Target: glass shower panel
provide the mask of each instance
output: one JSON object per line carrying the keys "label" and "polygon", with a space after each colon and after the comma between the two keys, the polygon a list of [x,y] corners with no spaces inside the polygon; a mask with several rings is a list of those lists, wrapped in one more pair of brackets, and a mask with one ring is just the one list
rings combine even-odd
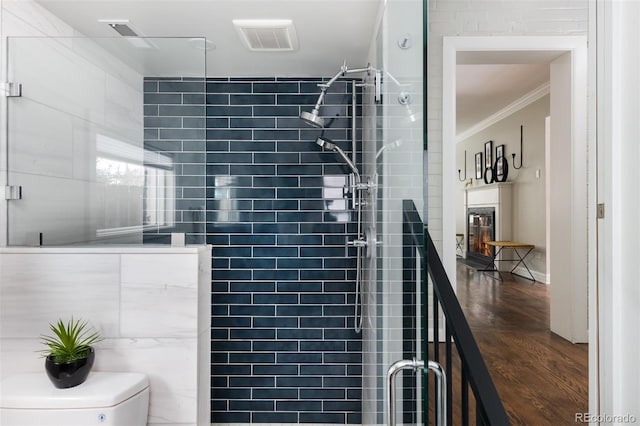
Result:
{"label": "glass shower panel", "polygon": [[[204,120],[186,124],[195,128],[186,129],[182,119],[170,120],[159,118],[159,110],[166,104],[180,106],[184,103],[180,85],[170,85],[159,92],[157,80],[190,81],[189,90],[202,96],[190,100],[193,106],[205,110],[205,53],[193,39],[157,38],[16,37],[8,39],[8,76],[10,81],[22,85],[21,96],[7,98],[8,140],[8,183],[18,195],[7,202],[8,245],[62,245],[167,243],[172,232],[188,232],[188,242],[197,242],[204,234],[203,213],[206,199],[189,200],[190,214],[184,214],[181,207],[189,192],[184,190],[183,144],[191,142],[190,164],[205,165]],[[204,193],[205,179],[203,174],[188,180],[189,188],[200,187]],[[169,137],[174,144],[166,144]]]}
{"label": "glass shower panel", "polygon": [[[377,198],[372,215],[376,225],[378,246],[373,271],[369,271],[372,280],[368,283],[366,297],[367,328],[363,332],[363,424],[386,424],[389,418],[386,408],[387,396],[386,373],[391,364],[401,359],[421,358],[420,344],[423,339],[419,305],[422,289],[406,286],[405,275],[419,274],[420,264],[410,270],[405,270],[403,263],[403,200],[411,200],[419,212],[424,212],[424,174],[423,170],[425,122],[423,56],[423,0],[389,0],[385,3],[371,59],[372,64],[382,72],[382,102],[376,103],[372,96],[365,97],[364,120],[364,146],[365,174],[377,175]],[[423,422],[420,385],[416,386],[415,372],[398,375],[395,419],[400,424],[417,424]]]}

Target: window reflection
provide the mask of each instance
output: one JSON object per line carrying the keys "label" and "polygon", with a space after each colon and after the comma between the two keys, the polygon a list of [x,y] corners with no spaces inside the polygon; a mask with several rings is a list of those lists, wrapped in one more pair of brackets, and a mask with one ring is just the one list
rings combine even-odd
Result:
{"label": "window reflection", "polygon": [[144,186],[145,190],[144,207],[144,226],[173,226],[175,221],[174,215],[175,209],[175,174],[172,169],[160,167],[155,165],[145,165],[145,179]]}
{"label": "window reflection", "polygon": [[170,156],[153,151],[145,150],[141,147],[103,135],[97,135],[96,173],[97,191],[103,207],[99,213],[97,236],[103,237],[136,233],[141,233],[143,229],[175,226],[175,176],[173,160]]}

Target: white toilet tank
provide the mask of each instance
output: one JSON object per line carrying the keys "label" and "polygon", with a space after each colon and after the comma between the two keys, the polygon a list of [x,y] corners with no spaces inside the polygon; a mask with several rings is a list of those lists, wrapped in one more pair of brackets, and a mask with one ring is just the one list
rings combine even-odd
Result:
{"label": "white toilet tank", "polygon": [[137,373],[91,372],[84,383],[75,387],[66,389],[56,389],[43,372],[20,374],[8,377],[0,383],[0,426],[89,426],[93,425],[134,426],[146,426],[149,401],[149,383],[146,375]]}

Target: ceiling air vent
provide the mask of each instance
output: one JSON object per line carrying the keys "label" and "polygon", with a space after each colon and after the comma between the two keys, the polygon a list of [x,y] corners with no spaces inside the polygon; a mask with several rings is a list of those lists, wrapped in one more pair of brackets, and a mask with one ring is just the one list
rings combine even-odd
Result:
{"label": "ceiling air vent", "polygon": [[109,26],[117,32],[122,36],[127,37],[137,37],[138,35],[136,31],[132,29],[129,23],[129,20],[125,19],[99,19],[98,22],[107,24]]}
{"label": "ceiling air vent", "polygon": [[298,49],[298,43],[295,28],[291,20],[267,20],[263,19],[255,20],[233,20],[233,23],[244,44],[252,51],[291,51]]}

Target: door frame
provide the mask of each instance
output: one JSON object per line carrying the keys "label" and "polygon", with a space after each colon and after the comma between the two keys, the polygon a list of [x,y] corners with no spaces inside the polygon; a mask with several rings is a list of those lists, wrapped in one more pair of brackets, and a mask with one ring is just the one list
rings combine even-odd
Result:
{"label": "door frame", "polygon": [[[571,211],[576,212],[571,217],[566,254],[570,266],[566,281],[569,285],[564,294],[568,296],[570,326],[563,337],[573,342],[597,342],[597,316],[596,267],[597,251],[594,243],[596,234],[596,181],[595,140],[592,122],[594,100],[592,86],[587,84],[589,74],[587,36],[516,36],[510,37],[494,36],[443,37],[442,117],[442,181],[443,189],[442,206],[443,262],[455,288],[455,215],[451,214],[456,208],[457,179],[455,158],[456,124],[456,57],[458,52],[558,52],[558,56],[570,54],[571,106],[569,151],[571,157],[566,160],[571,169],[569,186]],[[593,366],[597,365],[597,345],[589,345],[589,371],[590,407],[597,407],[597,371]],[[587,282],[587,292],[581,285]]]}

